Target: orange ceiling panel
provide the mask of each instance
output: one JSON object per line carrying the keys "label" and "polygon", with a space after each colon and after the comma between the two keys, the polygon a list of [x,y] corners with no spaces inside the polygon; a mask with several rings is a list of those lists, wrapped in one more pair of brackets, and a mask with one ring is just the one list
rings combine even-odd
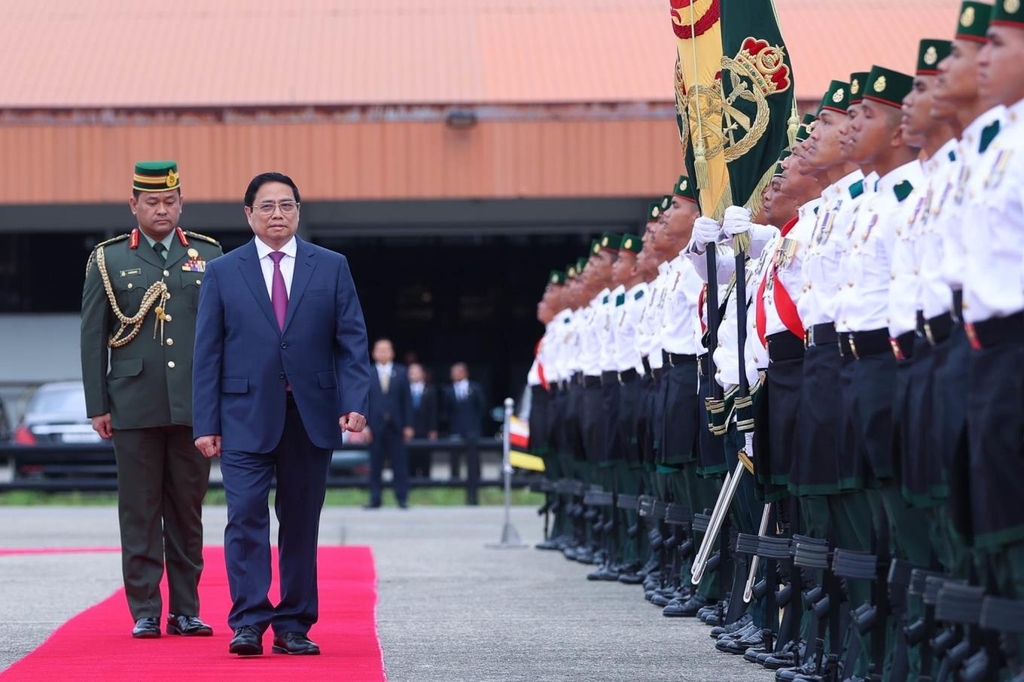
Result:
{"label": "orange ceiling panel", "polygon": [[[675,47],[666,0],[293,0],[178,0],[170,4],[115,0],[35,0],[4,7],[4,39],[0,44],[4,75],[0,82],[0,109],[209,108],[455,104],[520,104],[603,102],[671,102]],[[912,69],[917,39],[952,35],[959,0],[777,0],[782,26],[794,63],[798,98],[816,100],[831,79],[876,63],[899,69]]]}

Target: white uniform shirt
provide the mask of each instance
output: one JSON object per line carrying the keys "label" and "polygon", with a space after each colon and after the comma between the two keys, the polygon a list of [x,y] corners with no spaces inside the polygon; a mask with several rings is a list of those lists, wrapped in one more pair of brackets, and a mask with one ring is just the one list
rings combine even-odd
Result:
{"label": "white uniform shirt", "polygon": [[912,209],[906,200],[900,201],[896,188],[906,182],[913,187],[922,186],[924,178],[920,163],[916,159],[879,178],[874,194],[864,200],[853,223],[840,264],[840,286],[836,314],[836,326],[839,331],[868,331],[889,327],[889,289],[891,285],[891,259],[897,226],[906,226]]}
{"label": "white uniform shirt", "polygon": [[[973,162],[964,203],[963,215],[971,218],[963,227],[968,231],[964,240],[963,316],[966,322],[974,323],[996,317],[1005,317],[1024,310],[1024,241],[1021,237],[1024,224],[1024,126],[1011,123],[1006,131],[1000,133],[982,154]],[[1016,108],[1006,113],[1019,118],[1020,114]]]}
{"label": "white uniform shirt", "polygon": [[790,264],[781,270],[781,277],[796,305],[805,329],[835,321],[835,307],[839,286],[838,265],[845,246],[845,228],[849,225],[855,206],[861,200],[862,192],[855,198],[851,195],[851,187],[865,181],[862,172],[858,170],[824,189],[810,232],[806,232],[808,225],[802,220],[788,236],[800,243]]}
{"label": "white uniform shirt", "polygon": [[943,276],[943,251],[944,237],[941,232],[942,222],[938,217],[948,208],[953,185],[956,177],[958,140],[954,139],[948,142],[932,157],[923,164],[927,179],[924,202],[913,228],[916,253],[920,263],[919,298],[918,304],[927,320],[949,311],[952,299],[952,290]]}
{"label": "white uniform shirt", "polygon": [[616,302],[619,296],[625,293],[624,286],[618,285],[602,298],[602,303],[599,310],[600,361],[601,372],[616,371],[615,360],[615,332]]}
{"label": "white uniform shirt", "polygon": [[[744,358],[745,364],[745,372],[749,386],[753,386],[757,380],[758,370],[768,366],[768,354],[758,337],[755,327],[755,310],[751,303],[756,293],[754,289],[763,277],[771,262],[770,251],[765,247],[758,258],[748,260],[746,268],[746,299],[743,304],[747,306],[747,328]],[[726,303],[725,310],[718,332],[718,346],[715,350],[713,357],[716,368],[716,379],[726,392],[732,390],[738,383],[739,377],[738,354],[737,295],[735,287],[730,287],[729,297]]]}
{"label": "white uniform shirt", "polygon": [[666,289],[666,300],[664,305],[661,338],[664,350],[670,353],[685,355],[697,355],[704,351],[700,341],[702,335],[698,307],[698,302],[704,283],[684,252],[669,262],[669,271]]}
{"label": "white uniform shirt", "polygon": [[633,368],[642,373],[643,369],[639,352],[637,346],[638,323],[648,296],[649,287],[647,283],[641,282],[617,298],[614,318],[614,371],[622,372]]}
{"label": "white uniform shirt", "polygon": [[663,263],[658,266],[659,274],[649,286],[646,302],[638,323],[637,336],[637,348],[641,358],[646,357],[652,369],[663,367],[661,333],[663,322],[663,308],[670,267],[668,263]]}
{"label": "white uniform shirt", "polygon": [[579,339],[579,358],[580,368],[585,376],[601,376],[600,355],[601,337],[600,332],[603,300],[609,293],[609,289],[604,289],[592,299],[584,310],[577,328]]}

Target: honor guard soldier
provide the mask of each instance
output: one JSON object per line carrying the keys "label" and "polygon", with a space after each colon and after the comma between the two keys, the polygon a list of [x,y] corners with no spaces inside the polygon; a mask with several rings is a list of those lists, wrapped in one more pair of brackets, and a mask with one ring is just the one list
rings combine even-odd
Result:
{"label": "honor guard soldier", "polygon": [[88,414],[101,437],[113,440],[117,464],[119,516],[125,591],[135,626],[132,633],[135,638],[159,638],[162,609],[160,582],[166,565],[170,602],[166,629],[168,634],[210,636],[213,630],[199,619],[198,585],[203,566],[202,503],[208,486],[210,463],[194,446],[192,431],[192,366],[197,303],[207,263],[223,253],[218,243],[209,237],[182,230],[178,224],[183,205],[177,165],[171,161],[140,162],[135,166],[132,198],[128,202],[139,226],[131,232],[99,244],[88,259],[83,294],[81,334],[81,359]]}

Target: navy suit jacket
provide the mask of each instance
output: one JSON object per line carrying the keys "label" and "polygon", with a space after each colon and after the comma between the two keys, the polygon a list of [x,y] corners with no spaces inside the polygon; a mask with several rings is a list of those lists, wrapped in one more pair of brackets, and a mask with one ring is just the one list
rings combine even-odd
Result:
{"label": "navy suit jacket", "polygon": [[382,431],[386,428],[397,430],[413,426],[414,416],[411,393],[406,366],[393,363],[388,393],[383,393],[376,365],[371,366],[370,397],[370,412],[368,416],[368,424],[372,432]]}
{"label": "navy suit jacket", "polygon": [[464,400],[457,400],[453,385],[447,385],[444,389],[444,412],[448,425],[449,433],[465,436],[478,436],[481,432],[481,425],[486,409],[485,399],[481,385],[474,381],[469,381],[468,394]]}
{"label": "navy suit jacket", "polygon": [[342,442],[338,419],[351,411],[367,415],[370,374],[364,318],[346,257],[296,238],[297,250],[285,324],[282,332],[273,311],[254,240],[208,264],[198,304],[193,371],[194,436],[221,435],[223,450],[268,453],[278,445],[285,427],[286,385],[290,385],[306,432],[314,446],[331,450]]}

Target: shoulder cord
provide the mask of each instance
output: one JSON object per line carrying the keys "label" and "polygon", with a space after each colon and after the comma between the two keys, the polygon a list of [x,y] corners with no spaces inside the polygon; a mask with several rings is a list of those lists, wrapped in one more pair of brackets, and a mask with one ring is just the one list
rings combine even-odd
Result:
{"label": "shoulder cord", "polygon": [[[169,319],[165,312],[166,303],[170,296],[166,283],[162,280],[155,283],[145,292],[138,312],[130,318],[124,315],[117,304],[115,295],[106,269],[104,250],[102,246],[96,250],[97,264],[103,286],[113,311],[121,326],[118,330],[109,337],[107,345],[111,348],[117,348],[128,344],[138,335],[142,328],[146,316],[152,308],[156,317],[156,325],[154,329],[154,339],[159,331],[161,344],[163,344],[163,332],[164,322]],[[126,331],[130,326],[132,330],[125,335]]]}

